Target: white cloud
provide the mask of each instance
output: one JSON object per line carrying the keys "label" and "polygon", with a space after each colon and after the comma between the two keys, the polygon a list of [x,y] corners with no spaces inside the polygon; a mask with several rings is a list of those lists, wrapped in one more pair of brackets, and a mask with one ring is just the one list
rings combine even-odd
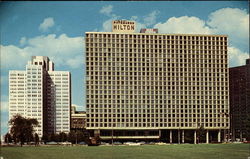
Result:
{"label": "white cloud", "polygon": [[151,13],[146,16],[145,16],[143,20],[144,20],[144,24],[147,26],[149,26],[156,23],[156,19],[160,12],[156,10],[156,11],[151,12]]}
{"label": "white cloud", "polygon": [[56,36],[55,34],[50,34],[46,36],[43,36],[45,35],[34,37],[35,38],[26,39],[26,45],[24,48],[20,48],[17,46],[12,45],[4,46],[1,45],[1,52],[2,68],[9,68],[14,69],[21,68],[23,69],[30,58],[32,56],[48,56],[54,62],[56,66],[67,66],[75,68],[75,67],[80,65],[74,65],[66,62],[72,59],[73,59],[77,56],[83,56],[84,46],[84,42],[83,37],[69,37],[65,34],[61,34],[60,36]]}
{"label": "white cloud", "polygon": [[48,31],[49,28],[53,27],[55,23],[53,18],[51,17],[47,17],[49,18],[45,18],[43,22],[40,24],[39,29],[39,30],[44,32]]}
{"label": "white cloud", "polygon": [[101,31],[107,32],[111,32],[112,28],[112,21],[116,19],[112,18],[110,19],[109,19],[104,22],[103,22],[102,26],[102,30]]}
{"label": "white cloud", "polygon": [[242,10],[237,8],[222,8],[224,9],[220,9],[214,12],[209,15],[208,25],[216,29],[216,31],[221,32],[233,33],[233,32],[237,33],[238,37],[245,36],[243,37],[249,36],[249,14],[247,14],[246,10]]}
{"label": "white cloud", "polygon": [[133,21],[137,21],[139,19],[138,16],[131,16],[130,20]]}
{"label": "white cloud", "polygon": [[74,58],[69,59],[66,61],[67,65],[71,67],[72,68],[83,68],[80,66],[82,66],[84,59],[83,61],[83,56],[81,55],[77,55],[79,56],[75,56]]}
{"label": "white cloud", "polygon": [[248,46],[244,48],[246,49],[244,50],[249,50],[249,15],[246,10],[244,10],[236,8],[223,8],[214,12],[209,15],[209,19],[207,22],[208,25],[213,28],[216,32],[216,33],[229,35],[229,39],[232,43],[233,45],[237,45],[237,47],[241,47]]}
{"label": "white cloud", "polygon": [[109,19],[105,20],[102,25],[102,28],[99,30],[102,32],[111,32],[112,30],[112,21],[115,20],[119,19],[121,17],[116,15],[117,14],[112,13],[113,11],[113,6],[111,5],[106,5],[105,7],[104,5],[100,11],[100,13],[101,13],[109,17]]}
{"label": "white cloud", "polygon": [[109,14],[110,16],[113,10],[113,6],[111,5],[105,5],[107,6],[103,6],[100,11],[100,13],[104,14],[109,16]]}
{"label": "white cloud", "polygon": [[26,62],[29,56],[29,52],[28,54],[25,50],[13,45],[10,45],[6,46],[0,45],[1,51],[1,68],[6,69],[6,68],[10,68],[15,69],[20,68],[25,66],[25,60]]}
{"label": "white cloud", "polygon": [[140,32],[140,29],[145,28],[146,28],[146,24],[140,22],[140,18],[137,16],[130,16],[132,17],[128,20],[135,21],[136,21],[135,28],[135,32]]}
{"label": "white cloud", "polygon": [[119,16],[118,16],[114,14],[113,13],[112,17],[109,17],[111,18],[103,22],[102,27],[103,28],[99,31],[104,32],[111,32],[112,30],[112,21],[115,20],[119,19],[121,17]]}
{"label": "white cloud", "polygon": [[249,58],[249,53],[245,52],[243,52],[237,48],[233,47],[228,47],[229,63],[230,67],[240,66],[241,65],[245,65],[246,59]]}
{"label": "white cloud", "polygon": [[22,37],[19,42],[21,46],[24,46],[26,43],[27,42],[26,37]]}
{"label": "white cloud", "polygon": [[196,17],[193,17],[184,16],[180,17],[173,17],[169,18],[166,22],[162,23],[158,23],[154,25],[154,28],[158,28],[159,32],[162,33],[174,33],[193,34],[209,34],[213,33],[213,30],[207,26],[206,27],[205,21],[202,20]]}
{"label": "white cloud", "polygon": [[1,112],[8,112],[9,105],[7,101],[1,101]]}
{"label": "white cloud", "polygon": [[136,27],[135,32],[141,32],[139,31],[143,28],[147,28],[148,27],[144,24],[139,22],[136,22]]}

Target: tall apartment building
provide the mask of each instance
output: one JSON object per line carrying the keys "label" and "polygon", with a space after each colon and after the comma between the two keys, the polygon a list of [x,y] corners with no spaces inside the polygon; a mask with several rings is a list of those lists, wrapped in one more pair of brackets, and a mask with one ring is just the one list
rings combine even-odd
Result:
{"label": "tall apartment building", "polygon": [[235,67],[230,68],[229,70],[230,88],[229,86],[230,92],[230,97],[231,127],[232,139],[236,141],[236,138],[240,139],[242,142],[243,138],[247,138],[247,133],[250,133],[250,132],[247,132],[247,120],[250,116],[250,59],[246,59],[246,65]]}
{"label": "tall apartment building", "polygon": [[54,63],[50,61],[48,57],[42,56],[33,56],[26,66],[26,70],[24,71],[13,70],[9,71],[9,119],[13,117],[13,115],[19,114],[25,117],[30,118],[35,118],[39,121],[39,126],[35,128],[35,132],[36,131],[40,137],[45,133],[51,134],[49,133],[70,132],[70,117],[71,95],[71,79],[70,72],[64,71],[54,71]]}
{"label": "tall apartment building", "polygon": [[86,32],[86,67],[87,81],[86,79],[87,128],[91,133],[91,135],[100,135],[101,139],[106,140],[114,139],[118,140],[125,139],[161,139],[171,143],[174,142],[185,142],[185,138],[191,135],[193,142],[196,142],[196,130],[202,126],[206,129],[206,142],[214,140],[221,142],[222,130],[226,134],[225,130],[229,130],[229,99],[227,47],[227,35],[205,35],[183,34],[159,34],[156,29],[142,30],[141,33],[134,33],[134,27],[134,22],[122,21],[113,21],[113,32]]}

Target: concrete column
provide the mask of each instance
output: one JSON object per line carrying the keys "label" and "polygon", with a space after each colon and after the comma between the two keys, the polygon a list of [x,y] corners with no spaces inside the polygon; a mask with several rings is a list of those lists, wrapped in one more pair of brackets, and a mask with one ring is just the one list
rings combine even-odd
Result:
{"label": "concrete column", "polygon": [[221,130],[218,130],[218,142],[221,142]]}
{"label": "concrete column", "polygon": [[196,135],[196,129],[194,132],[194,144],[197,144],[197,135],[196,137],[197,133]]}
{"label": "concrete column", "polygon": [[172,143],[172,130],[170,130],[170,143]]}
{"label": "concrete column", "polygon": [[235,130],[233,128],[232,131],[231,130],[233,137],[232,138],[234,142],[236,140],[235,135]]}
{"label": "concrete column", "polygon": [[242,136],[242,130],[240,130],[240,141],[242,142],[243,141]]}
{"label": "concrete column", "polygon": [[208,145],[209,141],[209,131],[207,129],[206,136],[206,142]]}
{"label": "concrete column", "polygon": [[226,133],[226,129],[223,130],[224,134],[224,142],[227,142]]}
{"label": "concrete column", "polygon": [[178,128],[178,144],[180,144],[180,130]]}
{"label": "concrete column", "polygon": [[184,133],[185,133],[183,129],[182,131],[182,143],[184,143],[185,137],[184,139],[185,135]]}

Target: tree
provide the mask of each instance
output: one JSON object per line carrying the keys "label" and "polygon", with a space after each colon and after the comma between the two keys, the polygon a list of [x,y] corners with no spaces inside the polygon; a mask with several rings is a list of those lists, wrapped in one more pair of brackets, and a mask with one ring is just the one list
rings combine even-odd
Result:
{"label": "tree", "polygon": [[54,141],[55,143],[56,139],[55,134],[53,133],[51,133],[48,138],[48,141],[51,141],[49,142]]}
{"label": "tree", "polygon": [[67,138],[67,141],[71,142],[73,145],[76,141],[76,133],[74,131],[70,131]]}
{"label": "tree", "polygon": [[13,137],[15,137],[14,141],[20,141],[21,145],[21,147],[24,143],[25,142],[30,142],[32,139],[33,138],[34,126],[38,126],[38,122],[37,119],[30,119],[25,118],[18,114],[14,116],[10,119],[9,123],[11,126],[10,132]]}
{"label": "tree", "polygon": [[65,142],[67,139],[67,134],[63,132],[62,131],[59,135],[59,138],[61,142]]}
{"label": "tree", "polygon": [[35,133],[35,138],[34,136],[35,142],[35,146],[38,146],[39,144],[39,137],[37,133]]}
{"label": "tree", "polygon": [[206,131],[203,126],[200,126],[198,130],[197,128],[197,136],[198,142],[199,144],[201,140],[202,141],[204,139],[206,132]]}
{"label": "tree", "polygon": [[90,136],[89,132],[85,129],[83,129],[84,139],[87,144],[91,143],[90,142]]}
{"label": "tree", "polygon": [[60,142],[61,141],[60,136],[59,134],[55,133],[54,136],[54,141],[56,142]]}
{"label": "tree", "polygon": [[10,134],[8,133],[7,132],[5,136],[4,140],[5,138],[5,143],[9,144],[10,143],[12,142],[12,138]]}
{"label": "tree", "polygon": [[80,142],[81,142],[85,141],[85,137],[83,132],[81,131],[77,131],[76,133],[77,137],[77,141]]}
{"label": "tree", "polygon": [[44,133],[42,137],[42,141],[44,142],[45,145],[48,141],[48,134],[46,133]]}

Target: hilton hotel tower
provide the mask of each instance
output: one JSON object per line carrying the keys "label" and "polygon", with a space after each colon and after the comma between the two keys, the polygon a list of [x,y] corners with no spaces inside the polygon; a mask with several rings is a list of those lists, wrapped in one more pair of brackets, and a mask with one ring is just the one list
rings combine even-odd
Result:
{"label": "hilton hotel tower", "polygon": [[198,135],[198,129],[204,126],[205,132],[205,138],[204,142],[208,143],[213,141],[220,142],[227,137],[227,131],[229,128],[229,108],[228,57],[227,53],[228,37],[224,35],[180,34],[159,34],[157,29],[142,29],[140,33],[134,33],[135,27],[135,21],[117,20],[112,23],[112,32],[86,32],[86,93],[87,115],[87,128],[93,137],[99,135],[102,140],[144,140],[142,141],[151,140],[163,141],[171,143],[186,143],[184,142],[196,143]]}

